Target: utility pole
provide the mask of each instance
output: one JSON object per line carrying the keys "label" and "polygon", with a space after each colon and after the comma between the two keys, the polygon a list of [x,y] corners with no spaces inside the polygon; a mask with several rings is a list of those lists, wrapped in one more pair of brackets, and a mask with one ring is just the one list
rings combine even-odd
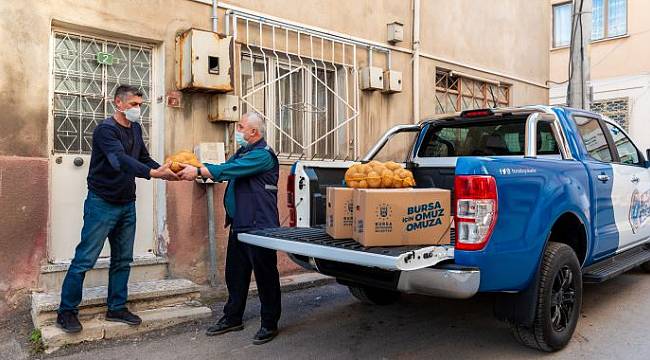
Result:
{"label": "utility pole", "polygon": [[574,0],[573,3],[570,47],[569,78],[567,93],[567,105],[570,107],[589,110],[591,100],[590,77],[590,47],[592,23],[592,0]]}

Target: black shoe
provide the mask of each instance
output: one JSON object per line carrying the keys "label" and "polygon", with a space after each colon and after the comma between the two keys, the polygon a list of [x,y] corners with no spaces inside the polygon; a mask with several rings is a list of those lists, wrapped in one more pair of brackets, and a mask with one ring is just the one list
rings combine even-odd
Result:
{"label": "black shoe", "polygon": [[206,331],[206,336],[214,336],[223,334],[228,332],[235,331],[239,331],[244,329],[243,323],[235,324],[231,324],[221,318],[215,325],[209,327]]}
{"label": "black shoe", "polygon": [[127,309],[122,310],[112,311],[107,311],[105,318],[107,321],[120,322],[134,326],[139,325],[143,322],[140,317],[134,314]]}
{"label": "black shoe", "polygon": [[83,327],[79,321],[76,313],[72,311],[63,311],[57,315],[57,320],[56,325],[60,328],[67,333],[80,333]]}
{"label": "black shoe", "polygon": [[268,342],[272,340],[276,337],[278,333],[278,329],[268,329],[264,327],[261,327],[255,335],[253,339],[253,344],[256,345],[260,345]]}

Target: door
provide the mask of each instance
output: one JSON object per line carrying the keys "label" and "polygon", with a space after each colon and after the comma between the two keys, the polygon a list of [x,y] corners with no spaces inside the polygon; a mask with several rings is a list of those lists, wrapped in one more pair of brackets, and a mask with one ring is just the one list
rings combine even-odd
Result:
{"label": "door", "polygon": [[612,200],[619,237],[618,251],[623,251],[638,244],[650,240],[650,225],[648,221],[650,217],[650,170],[646,167],[645,160],[642,154],[635,146],[625,132],[612,122],[604,121],[605,126],[614,155],[615,161],[612,165],[614,174]]}
{"label": "door", "polygon": [[[87,192],[86,178],[89,166],[93,131],[99,123],[114,112],[112,95],[119,84],[137,85],[144,93],[141,121],[145,143],[151,152],[151,130],[152,58],[152,48],[145,44],[139,44],[64,32],[54,31],[52,37],[52,123],[50,135],[52,140],[50,166],[51,178],[50,222],[51,226],[48,256],[51,262],[62,262],[70,260],[79,241],[83,220],[83,205]],[[137,227],[134,256],[152,256],[154,247],[153,196],[153,185],[151,181],[137,179]],[[101,256],[110,256],[107,241]]]}
{"label": "door", "polygon": [[617,251],[619,244],[619,236],[612,198],[614,179],[612,164],[614,157],[608,143],[606,135],[598,119],[585,116],[572,116],[586,150],[584,163],[588,174],[591,187],[591,215],[594,238],[592,254],[592,259],[596,261]]}

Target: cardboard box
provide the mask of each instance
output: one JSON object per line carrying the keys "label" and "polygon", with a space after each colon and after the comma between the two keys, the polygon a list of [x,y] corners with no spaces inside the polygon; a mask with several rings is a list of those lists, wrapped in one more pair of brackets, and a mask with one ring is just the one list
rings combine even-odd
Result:
{"label": "cardboard box", "polygon": [[354,220],[353,239],[367,247],[376,246],[433,245],[450,244],[450,225],[451,221],[450,194],[449,190],[433,188],[425,189],[355,189],[353,198],[354,208]]}
{"label": "cardboard box", "polygon": [[341,187],[327,187],[327,194],[326,219],[326,232],[335,239],[348,239],[352,238],[353,232],[353,193],[354,189]]}

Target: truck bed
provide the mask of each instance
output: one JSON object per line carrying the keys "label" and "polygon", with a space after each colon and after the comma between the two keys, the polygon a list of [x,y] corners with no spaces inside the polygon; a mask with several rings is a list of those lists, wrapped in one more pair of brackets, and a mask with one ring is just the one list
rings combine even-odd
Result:
{"label": "truck bed", "polygon": [[452,245],[381,247],[365,247],[351,239],[334,239],[326,233],[324,228],[320,227],[302,228],[289,228],[284,227],[254,231],[238,235],[240,240],[250,244],[310,257],[372,267],[376,267],[389,270],[413,270],[433,266],[443,261],[453,259],[454,250],[453,245],[454,229],[451,230]]}

